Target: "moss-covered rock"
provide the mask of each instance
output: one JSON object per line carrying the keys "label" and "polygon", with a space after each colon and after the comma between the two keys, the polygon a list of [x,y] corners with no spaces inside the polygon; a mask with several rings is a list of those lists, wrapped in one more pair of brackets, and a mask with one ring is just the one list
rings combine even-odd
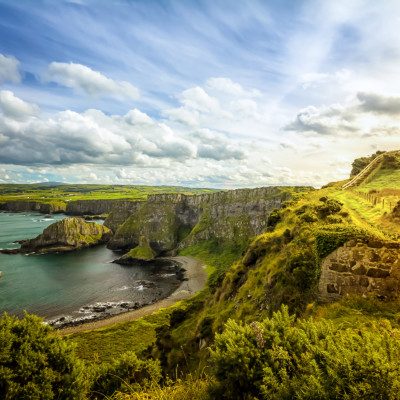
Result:
{"label": "moss-covered rock", "polygon": [[121,258],[124,260],[134,259],[145,260],[149,260],[153,259],[156,255],[156,252],[151,248],[149,243],[145,236],[141,236],[139,240],[139,245],[132,249]]}
{"label": "moss-covered rock", "polygon": [[25,240],[21,242],[21,247],[18,251],[22,253],[35,252],[42,253],[60,251],[69,251],[93,246],[106,242],[111,238],[112,234],[111,230],[104,226],[93,223],[87,223],[81,218],[71,217],[56,222],[47,227],[42,234],[33,239]]}

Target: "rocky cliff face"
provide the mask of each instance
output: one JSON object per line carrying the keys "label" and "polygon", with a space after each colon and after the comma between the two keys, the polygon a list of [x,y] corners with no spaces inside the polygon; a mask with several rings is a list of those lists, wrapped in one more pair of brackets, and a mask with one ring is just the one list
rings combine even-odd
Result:
{"label": "rocky cliff face", "polygon": [[21,242],[21,247],[18,251],[22,253],[35,252],[41,253],[59,251],[67,251],[94,246],[98,244],[107,242],[111,238],[112,234],[111,229],[95,223],[86,223],[83,219],[73,217],[63,219],[52,224],[45,229],[42,234],[35,238],[26,240]]}
{"label": "rocky cliff face", "polygon": [[35,201],[9,201],[3,204],[2,209],[7,211],[14,212],[36,212],[48,214],[57,213],[61,213],[65,212],[65,207],[66,209],[65,203],[59,202],[61,203],[56,203],[52,204],[48,203],[43,203]]}
{"label": "rocky cliff face", "polygon": [[254,189],[244,189],[200,195],[167,194],[149,195],[147,201],[118,228],[108,246],[113,249],[122,248],[128,249],[138,246],[140,237],[145,237],[154,251],[158,254],[178,248],[182,248],[210,238],[239,242],[260,234],[265,228],[268,215],[275,208],[280,208],[283,201],[288,200],[293,190],[304,190],[305,188],[266,187]]}
{"label": "rocky cliff face", "polygon": [[335,301],[340,299],[343,295],[350,294],[366,295],[372,293],[383,299],[391,299],[398,296],[400,288],[400,243],[396,242],[374,241],[365,243],[361,241],[351,240],[344,245],[333,252],[322,261],[320,282],[319,283],[319,299],[323,301]]}
{"label": "rocky cliff face", "polygon": [[99,215],[103,214],[108,213],[116,206],[120,203],[127,204],[129,203],[129,201],[110,199],[95,199],[91,200],[77,200],[68,202],[66,208],[65,213],[68,215],[73,215],[77,216],[82,215]]}
{"label": "rocky cliff face", "polygon": [[108,227],[115,233],[120,225],[128,219],[131,215],[139,210],[145,203],[144,201],[117,201],[114,205],[110,213],[104,222],[104,226]]}
{"label": "rocky cliff face", "polygon": [[[78,216],[87,215],[99,215],[111,212],[115,208],[119,210],[114,216],[116,222],[110,222],[110,225],[123,223],[123,220],[119,222],[121,218],[127,218],[132,212],[137,211],[139,202],[127,200],[111,199],[92,199],[90,200],[79,200],[71,201],[66,203],[62,201],[55,203],[42,203],[38,201],[8,201],[5,203],[0,204],[0,210],[15,212],[36,212],[48,214],[57,213],[64,213],[68,215]],[[121,211],[120,215],[117,214]]]}

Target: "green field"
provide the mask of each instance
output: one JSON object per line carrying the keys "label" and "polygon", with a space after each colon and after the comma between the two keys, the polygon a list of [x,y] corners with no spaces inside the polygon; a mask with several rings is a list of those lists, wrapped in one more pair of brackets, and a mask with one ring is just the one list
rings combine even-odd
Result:
{"label": "green field", "polygon": [[208,193],[218,191],[217,189],[197,188],[192,188],[177,186],[114,185],[88,185],[84,184],[64,185],[56,185],[18,184],[4,184],[0,186],[0,204],[9,201],[39,201],[42,203],[51,203],[53,202],[98,199],[120,199],[145,200],[149,194],[171,193],[198,194]]}

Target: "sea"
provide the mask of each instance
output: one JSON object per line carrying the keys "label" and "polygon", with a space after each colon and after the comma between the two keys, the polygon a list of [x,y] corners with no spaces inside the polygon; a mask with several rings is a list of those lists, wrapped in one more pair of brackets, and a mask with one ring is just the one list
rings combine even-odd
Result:
{"label": "sea", "polygon": [[[121,256],[121,253],[108,250],[104,244],[94,247],[65,253],[37,254],[0,254],[0,270],[2,274],[0,281],[0,315],[6,314],[23,317],[25,312],[43,317],[45,321],[56,328],[60,328],[105,318],[153,303],[167,296],[174,291],[179,284],[177,266],[172,264],[149,264],[121,265],[111,262]],[[36,237],[49,225],[67,216],[60,214],[54,214],[50,216],[34,213],[14,213],[0,212],[0,248],[17,248],[15,241]]]}

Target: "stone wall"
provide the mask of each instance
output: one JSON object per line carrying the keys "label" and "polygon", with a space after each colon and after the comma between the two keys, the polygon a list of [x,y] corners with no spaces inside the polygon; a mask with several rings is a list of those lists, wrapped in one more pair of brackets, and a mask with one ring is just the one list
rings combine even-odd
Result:
{"label": "stone wall", "polygon": [[322,260],[321,273],[318,290],[319,300],[328,302],[338,300],[344,295],[349,294],[366,295],[372,293],[382,299],[391,299],[397,296],[400,292],[400,243],[396,242],[374,241],[370,241],[366,243],[361,241],[351,240]]}

